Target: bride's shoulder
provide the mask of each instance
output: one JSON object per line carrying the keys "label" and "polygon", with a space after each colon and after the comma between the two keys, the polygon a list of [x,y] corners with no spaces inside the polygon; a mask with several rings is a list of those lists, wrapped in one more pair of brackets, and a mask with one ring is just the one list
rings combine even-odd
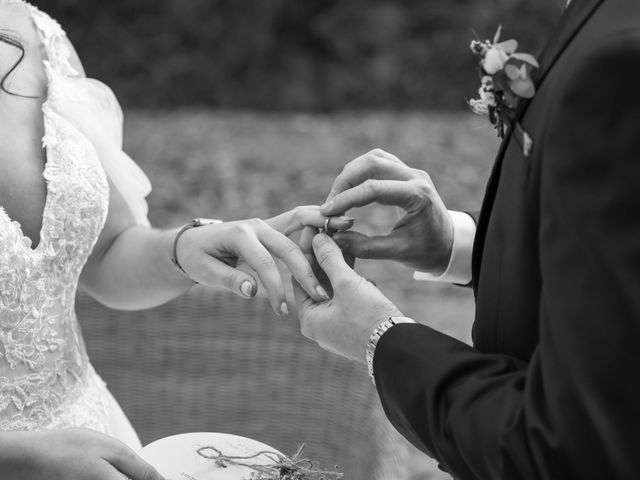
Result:
{"label": "bride's shoulder", "polygon": [[57,21],[44,12],[25,3],[4,3],[0,2],[0,41],[0,68],[4,67],[8,61],[12,65],[16,58],[17,51],[24,51],[25,58],[36,57],[41,61],[54,52],[47,51],[47,46],[51,46],[50,38],[56,36],[69,52],[68,59],[70,64],[81,76],[85,76],[82,64],[76,50],[63,29]]}

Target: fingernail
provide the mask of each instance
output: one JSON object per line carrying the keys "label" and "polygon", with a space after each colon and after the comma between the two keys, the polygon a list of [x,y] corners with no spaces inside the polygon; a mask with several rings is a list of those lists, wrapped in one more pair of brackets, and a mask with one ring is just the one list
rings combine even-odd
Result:
{"label": "fingernail", "polygon": [[285,302],[283,302],[280,307],[280,311],[285,318],[288,318],[289,313],[287,303]]}
{"label": "fingernail", "polygon": [[241,284],[241,293],[245,296],[249,298],[252,297],[253,291],[253,286],[251,282],[247,280]]}
{"label": "fingernail", "polygon": [[355,220],[355,218],[354,217],[346,216],[339,216],[338,219],[345,222],[354,222]]}
{"label": "fingernail", "polygon": [[331,299],[330,298],[327,292],[322,286],[318,285],[315,290],[316,290],[317,294],[325,300],[327,301]]}

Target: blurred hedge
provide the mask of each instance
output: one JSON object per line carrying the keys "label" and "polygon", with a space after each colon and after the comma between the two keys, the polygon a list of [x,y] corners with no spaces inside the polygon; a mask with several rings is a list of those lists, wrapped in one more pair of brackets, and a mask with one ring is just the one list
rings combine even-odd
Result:
{"label": "blurred hedge", "polygon": [[64,26],[80,54],[88,74],[110,83],[125,105],[145,107],[199,105],[241,108],[321,111],[358,108],[465,108],[465,99],[473,95],[478,82],[468,45],[475,29],[483,39],[492,36],[499,23],[504,25],[506,34],[518,38],[524,50],[537,51],[559,13],[563,0],[110,0],[32,0],[35,4],[56,17]]}

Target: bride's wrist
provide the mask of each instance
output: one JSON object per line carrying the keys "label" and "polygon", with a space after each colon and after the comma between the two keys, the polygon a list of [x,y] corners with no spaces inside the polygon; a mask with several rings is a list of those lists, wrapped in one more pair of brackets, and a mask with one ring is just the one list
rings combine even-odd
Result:
{"label": "bride's wrist", "polygon": [[[160,251],[162,258],[162,264],[166,266],[163,269],[167,278],[171,279],[171,282],[190,288],[198,283],[188,275],[184,273],[181,269],[177,267],[173,260],[174,256],[174,248],[177,248],[177,244],[176,239],[180,242],[182,234],[180,237],[176,238],[181,227],[178,227],[164,232],[161,244]],[[178,256],[179,260],[184,257],[184,253],[180,252],[183,256]]]}
{"label": "bride's wrist", "polygon": [[180,242],[184,240],[184,236],[189,230],[207,225],[221,223],[223,220],[203,218],[194,218],[189,222],[173,232],[173,236],[169,250],[169,258],[175,270],[193,285],[200,283],[193,278],[187,269],[185,269],[184,263],[180,260],[184,258],[184,249],[180,248]]}

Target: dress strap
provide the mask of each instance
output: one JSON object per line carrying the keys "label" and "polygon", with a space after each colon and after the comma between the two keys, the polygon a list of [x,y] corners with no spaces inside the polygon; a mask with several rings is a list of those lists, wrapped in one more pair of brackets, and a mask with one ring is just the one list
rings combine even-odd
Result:
{"label": "dress strap", "polygon": [[44,46],[47,58],[44,62],[48,75],[54,74],[66,76],[76,76],[80,73],[72,66],[70,59],[71,53],[65,41],[66,37],[66,33],[58,22],[36,7],[22,0],[0,0],[1,1],[17,2],[24,3],[29,9],[35,25],[39,33]]}

